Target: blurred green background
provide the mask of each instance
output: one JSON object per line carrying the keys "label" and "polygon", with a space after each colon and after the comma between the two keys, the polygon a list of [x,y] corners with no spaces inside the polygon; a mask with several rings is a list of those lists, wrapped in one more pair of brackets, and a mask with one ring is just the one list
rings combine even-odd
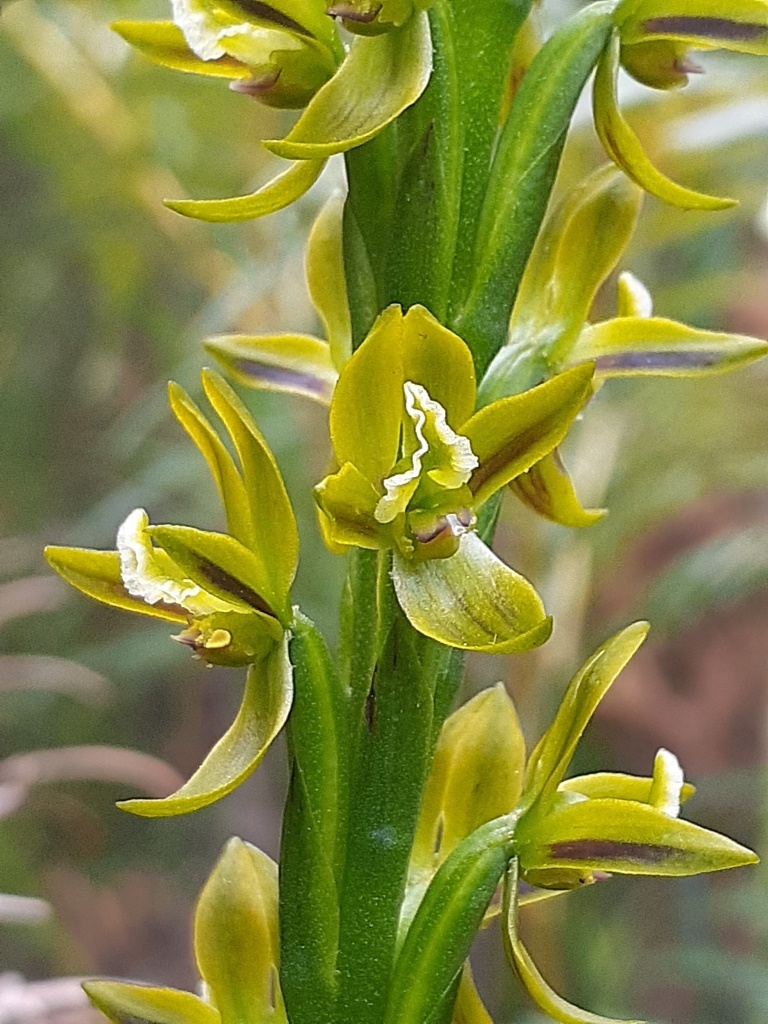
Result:
{"label": "blurred green background", "polygon": [[[168,628],[92,605],[51,578],[39,553],[46,542],[109,547],[125,514],[142,504],[153,519],[218,529],[223,523],[208,472],[167,411],[165,384],[171,377],[199,396],[200,340],[218,331],[316,330],[303,279],[303,241],[317,207],[342,176],[333,165],[304,201],[260,223],[217,227],[186,221],[162,207],[164,197],[206,198],[246,192],[268,178],[278,164],[257,143],[283,129],[285,118],[213,82],[160,70],[136,56],[106,27],[115,18],[166,16],[161,4],[16,0],[0,18],[0,205],[0,302],[0,892],[48,900],[48,917],[24,921],[0,898],[0,1020],[85,1019],[86,1010],[50,1001],[4,1016],[4,993],[21,999],[22,982],[99,973],[194,988],[189,925],[193,900],[225,838],[235,832],[277,853],[284,753],[279,743],[253,779],[221,804],[187,818],[150,822],[117,811],[113,801],[191,772],[228,724],[241,694],[241,672],[206,669],[167,639]],[[673,748],[699,789],[689,815],[767,853],[765,769],[768,750],[768,370],[759,365],[731,376],[692,383],[612,383],[597,396],[564,453],[585,501],[611,508],[606,521],[581,534],[544,524],[512,501],[504,511],[498,546],[540,586],[557,623],[552,643],[511,663],[479,658],[469,663],[467,694],[505,674],[532,743],[544,727],[568,676],[611,628],[642,615],[652,618],[654,638],[614,690],[591,734],[580,765],[647,773],[657,746]],[[526,911],[528,939],[546,975],[564,994],[603,1013],[698,1024],[762,1023],[768,1010],[768,892],[763,867],[722,878],[681,881],[615,881]],[[707,59],[708,73],[683,93],[661,96],[627,85],[632,121],[664,169],[698,188],[740,197],[742,206],[725,214],[682,213],[649,199],[625,265],[650,285],[660,314],[768,338],[768,72],[759,60]],[[250,393],[246,398],[276,453],[299,514],[303,545],[296,599],[334,642],[334,609],[345,566],[319,544],[309,488],[324,472],[328,451],[324,412],[301,401]],[[498,1024],[540,1020],[517,992],[490,932],[478,944],[477,977]],[[603,161],[584,110],[567,150],[560,189]],[[613,281],[600,297],[595,318],[612,314]],[[552,2],[542,8],[545,24],[576,5]]]}

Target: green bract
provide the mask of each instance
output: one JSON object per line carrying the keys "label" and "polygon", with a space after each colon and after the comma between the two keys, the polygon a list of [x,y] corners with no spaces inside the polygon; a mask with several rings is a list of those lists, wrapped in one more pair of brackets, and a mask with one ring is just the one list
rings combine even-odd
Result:
{"label": "green bract", "polygon": [[338,193],[331,196],[318,215],[309,236],[306,253],[306,276],[309,293],[326,333],[327,340],[307,335],[288,334],[247,336],[243,335],[225,335],[209,338],[204,345],[238,382],[248,387],[297,394],[328,405],[340,370],[351,354],[351,329],[342,254],[342,221],[344,198]]}
{"label": "green bract", "polygon": [[543,643],[551,629],[538,596],[529,583],[498,560],[474,532],[476,510],[495,493],[549,455],[562,438],[591,392],[591,366],[580,366],[527,393],[497,402],[473,414],[476,396],[473,359],[465,343],[417,305],[404,314],[399,306],[391,306],[380,315],[368,336],[341,371],[330,407],[331,438],[339,469],[314,488],[324,533],[331,548],[341,552],[351,547],[393,551],[392,576],[400,606],[417,630],[452,647],[500,653],[524,649]]}
{"label": "green bract", "polygon": [[287,1019],[279,984],[278,899],[278,868],[270,858],[248,843],[233,838],[227,844],[200,896],[195,913],[194,942],[196,962],[205,987],[206,998],[175,990],[109,981],[88,981],[84,987],[93,1004],[112,1020],[136,1019],[163,1024],[286,1024]]}
{"label": "green bract", "polygon": [[171,815],[195,810],[226,795],[254,770],[287,718],[292,698],[292,671],[287,655],[288,630],[293,617],[288,594],[297,566],[298,542],[295,520],[280,473],[265,442],[242,403],[220,376],[205,370],[203,383],[207,396],[229,432],[239,457],[239,468],[208,421],[180,387],[170,384],[170,401],[174,414],[202,453],[214,477],[225,508],[229,534],[212,533],[182,526],[150,526],[145,510],[134,510],[118,530],[116,552],[50,547],[45,551],[49,563],[63,578],[88,595],[110,605],[172,621],[185,627],[175,638],[211,664],[249,667],[244,699],[235,721],[193,776],[178,792],[162,800],[131,800],[121,806],[147,816]]}

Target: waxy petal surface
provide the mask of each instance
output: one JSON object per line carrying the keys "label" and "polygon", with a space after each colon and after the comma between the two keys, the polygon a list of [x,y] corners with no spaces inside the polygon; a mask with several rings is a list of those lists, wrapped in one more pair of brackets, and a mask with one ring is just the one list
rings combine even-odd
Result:
{"label": "waxy petal surface", "polygon": [[221,1019],[217,1009],[193,994],[177,990],[111,981],[86,981],[83,987],[91,1002],[111,1020],[135,1019],[153,1024],[219,1024]]}
{"label": "waxy petal surface", "polygon": [[573,528],[585,528],[593,525],[608,513],[605,509],[585,509],[579,500],[570,477],[559,456],[557,448],[529,470],[512,481],[509,486],[511,491],[522,501],[538,514],[558,524]]}
{"label": "waxy petal surface", "polygon": [[547,618],[539,596],[528,581],[501,562],[473,532],[461,536],[458,553],[448,558],[416,562],[407,561],[395,552],[392,573],[398,601],[412,625],[421,633],[449,646],[461,649],[500,654],[528,650],[545,642],[551,631],[551,620]]}
{"label": "waxy petal surface", "polygon": [[289,159],[316,160],[354,148],[374,137],[418,99],[428,83],[432,67],[432,51],[428,17],[420,12],[401,28],[376,37],[356,37],[345,60],[334,76],[318,91],[286,138],[263,143],[274,153]]}
{"label": "waxy petal surface", "polygon": [[592,366],[577,367],[583,372],[567,371],[524,393],[499,400],[478,411],[462,429],[480,463],[469,484],[477,507],[516,477],[525,472],[551,452],[563,439],[574,419],[591,393],[592,383]]}

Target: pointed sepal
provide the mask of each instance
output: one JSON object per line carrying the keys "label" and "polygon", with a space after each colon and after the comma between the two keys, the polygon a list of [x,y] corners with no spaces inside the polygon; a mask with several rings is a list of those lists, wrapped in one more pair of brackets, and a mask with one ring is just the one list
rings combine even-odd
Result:
{"label": "pointed sepal", "polygon": [[379,36],[355,38],[348,54],[338,71],[315,95],[289,134],[283,139],[263,143],[269,150],[288,159],[305,160],[323,159],[361,145],[378,134],[419,98],[428,83],[432,67],[432,47],[427,15],[422,11],[400,28]]}
{"label": "pointed sepal", "polygon": [[421,633],[449,646],[461,649],[500,654],[529,650],[544,643],[551,633],[552,623],[546,615],[540,598],[530,583],[499,560],[474,532],[462,535],[457,553],[447,558],[413,561],[404,559],[395,551],[392,574],[398,601],[412,625]]}
{"label": "pointed sepal", "polygon": [[768,342],[753,337],[701,330],[667,318],[623,316],[586,327],[571,351],[569,362],[574,363],[582,359],[594,361],[596,378],[639,376],[694,377],[727,372],[768,355]]}
{"label": "pointed sepal", "polygon": [[239,222],[263,217],[287,207],[304,195],[317,180],[325,165],[325,159],[304,159],[294,163],[286,170],[251,194],[224,199],[204,200],[164,200],[165,206],[177,213],[195,219],[213,222]]}
{"label": "pointed sepal", "polygon": [[177,990],[111,981],[87,981],[82,986],[93,1005],[112,1021],[119,1022],[129,1019],[148,1022],[148,1024],[220,1024],[220,1015],[214,1007],[193,994]]}
{"label": "pointed sepal", "polygon": [[676,183],[657,170],[646,155],[638,138],[622,114],[618,102],[617,87],[620,53],[620,36],[615,31],[598,64],[593,89],[593,100],[595,124],[598,134],[607,153],[628,176],[647,192],[673,205],[686,209],[717,210],[726,209],[737,204],[735,200],[711,196],[691,190]]}
{"label": "pointed sepal", "polygon": [[337,377],[328,344],[320,339],[307,335],[223,335],[211,337],[203,345],[221,364],[238,383],[250,388],[298,395],[326,405],[330,403]]}
{"label": "pointed sepal", "polygon": [[523,474],[514,479],[508,487],[525,504],[538,514],[560,525],[573,528],[586,528],[601,520],[607,513],[607,509],[585,509],[580,502],[568,472],[564,465],[557,448]]}
{"label": "pointed sepal", "polygon": [[278,930],[278,866],[260,850],[234,837],[226,845],[200,896],[195,913],[195,956],[203,979],[219,1012],[222,1024],[282,1024],[287,1020],[280,992],[278,973],[279,955]]}
{"label": "pointed sepal", "polygon": [[184,786],[164,799],[139,799],[124,801],[118,804],[122,809],[144,817],[165,817],[189,813],[214,803],[231,792],[253,773],[287,720],[293,697],[292,668],[288,658],[287,637],[263,659],[249,668],[243,700],[234,723],[214,747],[199,768]]}

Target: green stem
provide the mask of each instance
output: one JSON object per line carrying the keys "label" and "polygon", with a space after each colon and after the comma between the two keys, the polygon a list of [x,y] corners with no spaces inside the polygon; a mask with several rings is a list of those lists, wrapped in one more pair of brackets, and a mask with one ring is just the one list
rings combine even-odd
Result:
{"label": "green stem", "polygon": [[345,876],[341,896],[338,969],[339,975],[339,998],[336,1014],[337,1024],[381,1024],[395,952],[409,859],[432,745],[433,727],[432,673],[423,669],[425,647],[430,643],[416,633],[398,610],[380,656],[366,707],[366,728],[360,747],[352,792]]}

